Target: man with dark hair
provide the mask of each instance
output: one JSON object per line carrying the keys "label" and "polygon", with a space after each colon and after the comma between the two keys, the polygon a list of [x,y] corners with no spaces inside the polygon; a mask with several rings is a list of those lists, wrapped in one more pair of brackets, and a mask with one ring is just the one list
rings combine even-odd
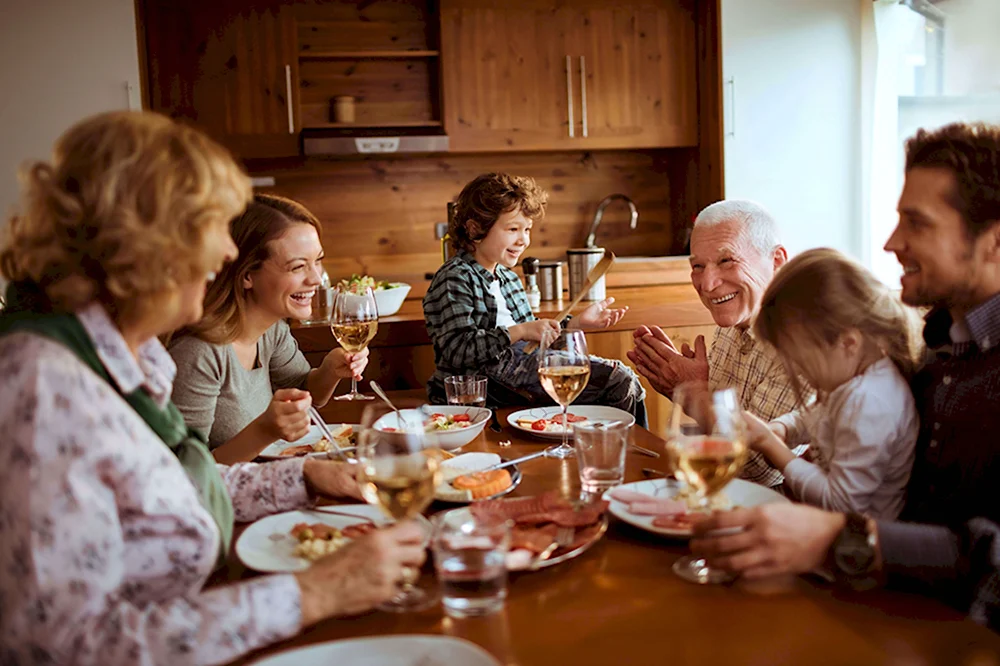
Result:
{"label": "man with dark hair", "polygon": [[[728,568],[749,578],[809,571],[826,563],[834,566],[836,574],[857,586],[867,586],[879,580],[914,587],[968,611],[974,620],[1000,631],[1000,509],[995,488],[1000,475],[1000,415],[995,399],[1000,387],[1000,127],[981,124],[953,124],[931,132],[921,130],[906,143],[906,180],[898,205],[899,223],[884,248],[895,254],[903,267],[902,298],[909,305],[930,307],[923,335],[934,357],[914,378],[913,387],[922,421],[903,520],[913,522],[875,521],[864,516],[831,513],[805,506],[775,505],[717,515],[698,527],[693,549],[707,557],[712,565]],[[743,527],[739,534],[715,537],[711,531],[724,527]]]}

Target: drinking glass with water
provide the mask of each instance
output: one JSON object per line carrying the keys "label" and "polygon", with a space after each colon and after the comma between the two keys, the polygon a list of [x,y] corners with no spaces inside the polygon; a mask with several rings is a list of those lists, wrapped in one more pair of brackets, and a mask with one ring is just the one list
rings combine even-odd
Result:
{"label": "drinking glass with water", "polygon": [[483,376],[471,375],[448,376],[445,380],[446,395],[449,404],[465,406],[484,407],[487,395],[487,378]]}
{"label": "drinking glass with water", "polygon": [[467,508],[451,510],[435,516],[432,544],[435,566],[440,583],[442,600],[446,614],[457,619],[485,615],[501,610],[507,595],[507,570],[505,560],[510,546],[511,528],[509,521],[496,518],[476,518]]}
{"label": "drinking glass with water", "polygon": [[573,431],[581,484],[581,489],[584,496],[599,496],[608,490],[621,484],[624,480],[625,460],[629,429],[624,423],[618,422],[607,424],[597,422],[574,425]]}

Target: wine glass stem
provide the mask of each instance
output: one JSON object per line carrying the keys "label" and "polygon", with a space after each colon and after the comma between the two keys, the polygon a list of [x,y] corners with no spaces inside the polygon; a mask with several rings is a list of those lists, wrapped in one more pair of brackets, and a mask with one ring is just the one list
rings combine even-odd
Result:
{"label": "wine glass stem", "polygon": [[352,389],[351,393],[352,395],[356,395],[358,394],[357,383],[357,379],[353,377],[352,378]]}
{"label": "wine glass stem", "polygon": [[568,446],[568,404],[562,405],[562,424],[563,428],[562,437],[562,448],[567,450]]}

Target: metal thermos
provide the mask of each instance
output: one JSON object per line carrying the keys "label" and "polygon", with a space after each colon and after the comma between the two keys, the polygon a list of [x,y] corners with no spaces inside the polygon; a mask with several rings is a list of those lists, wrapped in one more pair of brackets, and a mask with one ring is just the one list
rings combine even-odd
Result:
{"label": "metal thermos", "polygon": [[538,284],[541,294],[541,301],[547,301],[560,300],[562,297],[563,286],[562,281],[562,272],[563,262],[557,261],[550,261],[546,262],[540,262],[538,266]]}
{"label": "metal thermos", "polygon": [[[574,299],[583,286],[591,269],[598,264],[603,257],[605,252],[604,248],[580,248],[567,250],[569,269],[569,299]],[[603,275],[583,297],[583,300],[602,300],[606,297],[605,280]]]}

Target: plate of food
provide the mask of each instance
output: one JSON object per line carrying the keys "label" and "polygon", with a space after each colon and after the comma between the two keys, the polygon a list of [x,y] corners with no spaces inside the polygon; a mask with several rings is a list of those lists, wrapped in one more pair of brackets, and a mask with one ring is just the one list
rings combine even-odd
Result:
{"label": "plate of food", "polygon": [[490,409],[479,407],[444,405],[431,405],[429,414],[417,409],[401,409],[398,417],[395,412],[385,414],[374,423],[373,427],[384,432],[407,431],[415,424],[422,427],[429,440],[436,446],[445,450],[455,450],[471,442],[482,432],[492,413]]}
{"label": "plate of food", "polygon": [[[535,570],[550,567],[580,556],[601,539],[608,527],[606,511],[609,502],[602,500],[586,502],[567,499],[554,490],[539,495],[515,498],[506,498],[478,501],[459,511],[469,511],[475,517],[501,518],[513,522],[511,548],[507,558],[507,568],[511,571]],[[565,544],[558,542],[562,532],[567,533]]]}
{"label": "plate of food", "polygon": [[427,635],[395,635],[336,640],[283,651],[261,660],[253,662],[254,666],[328,666],[332,664],[349,664],[353,666],[439,666],[447,664],[460,664],[464,666],[501,666],[500,662],[480,647],[466,640],[447,636]]}
{"label": "plate of food", "polygon": [[[323,457],[328,457],[333,447],[327,438],[323,435],[318,426],[313,425],[306,436],[294,441],[279,440],[269,445],[258,454],[260,458],[268,460],[276,460],[307,455]],[[357,434],[361,426],[356,424],[327,425],[334,437],[336,445],[343,449],[353,450],[357,443]]]}
{"label": "plate of food", "polygon": [[[603,498],[609,502],[609,512],[626,523],[653,533],[676,538],[690,538],[693,524],[705,518],[708,514],[698,511],[696,495],[674,479],[652,479],[625,484],[604,493]],[[788,498],[773,490],[745,480],[735,479],[711,498],[711,508],[715,510],[728,510],[738,507],[749,507],[778,502],[789,502]]]}
{"label": "plate of food", "polygon": [[370,276],[354,274],[350,278],[341,280],[338,285],[339,288],[359,292],[368,287],[372,289],[375,296],[379,316],[389,316],[398,312],[406,298],[411,288],[410,284],[376,280]]}
{"label": "plate of food", "polygon": [[[286,512],[266,517],[251,524],[236,541],[236,555],[245,566],[256,571],[268,573],[295,572],[305,570],[317,559],[337,551],[351,542],[393,522],[376,506],[365,504],[319,507],[315,509]],[[430,523],[421,515],[416,518],[430,532]]]}
{"label": "plate of food", "polygon": [[492,471],[481,471],[502,461],[500,456],[492,453],[474,452],[451,457],[440,464],[441,478],[435,493],[435,500],[453,503],[468,503],[481,500],[499,498],[513,491],[521,481],[522,475],[516,465]]}
{"label": "plate of food", "polygon": [[[558,406],[525,409],[513,412],[507,418],[509,424],[518,431],[545,439],[561,439],[565,428],[562,422],[562,408]],[[584,424],[621,422],[629,426],[634,425],[636,419],[627,412],[613,407],[586,405],[571,405],[567,414],[570,429],[576,423]]]}

